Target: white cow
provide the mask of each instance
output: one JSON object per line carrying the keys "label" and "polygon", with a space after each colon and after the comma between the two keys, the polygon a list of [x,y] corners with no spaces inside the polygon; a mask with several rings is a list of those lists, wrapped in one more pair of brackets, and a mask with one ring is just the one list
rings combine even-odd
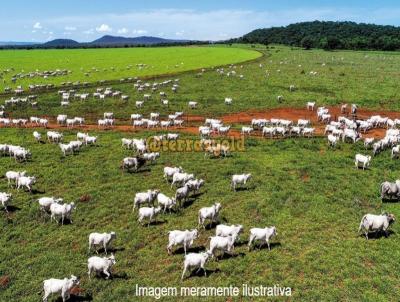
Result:
{"label": "white cow", "polygon": [[79,280],[76,276],[72,275],[71,274],[70,278],[58,279],[51,278],[43,281],[43,291],[44,293],[43,298],[43,302],[47,302],[48,301],[48,297],[52,294],[56,294],[61,295],[62,301],[65,302],[70,298],[70,290],[75,286],[79,285]]}
{"label": "white cow", "polygon": [[4,208],[7,213],[8,213],[8,208],[9,202],[10,202],[12,198],[12,194],[8,193],[0,192],[0,202]]}
{"label": "white cow", "polygon": [[172,179],[171,188],[175,185],[181,185],[187,182],[188,180],[193,179],[194,179],[194,175],[192,174],[178,172],[173,174]]}
{"label": "white cow", "polygon": [[371,157],[372,156],[368,155],[356,154],[355,159],[355,167],[358,168],[359,168],[361,163],[363,170],[369,166],[370,165]]}
{"label": "white cow", "polygon": [[142,222],[144,218],[148,219],[148,227],[152,221],[156,219],[157,215],[160,213],[161,209],[161,207],[156,207],[158,208],[152,207],[143,207],[139,209],[139,213],[138,222],[140,223]]}
{"label": "white cow", "polygon": [[205,264],[209,258],[211,256],[209,252],[204,252],[200,253],[192,253],[185,255],[184,260],[184,267],[183,272],[181,278],[182,281],[183,279],[185,274],[188,269],[196,268],[199,270],[197,270],[198,272],[201,268],[204,272],[205,276],[207,276],[207,274],[205,268]]}
{"label": "white cow", "polygon": [[229,236],[225,237],[219,236],[211,236],[210,239],[210,247],[209,252],[212,256],[214,259],[215,255],[215,252],[219,250],[220,252],[221,250],[223,254],[226,252],[230,253],[233,251],[234,247],[234,243],[237,237],[233,236]]}
{"label": "white cow", "polygon": [[157,196],[157,200],[159,205],[164,208],[163,209],[163,210],[165,214],[166,209],[170,210],[176,205],[176,201],[175,198],[171,198],[162,193],[159,193]]}
{"label": "white cow", "polygon": [[261,244],[266,243],[267,243],[268,248],[270,251],[270,242],[269,244],[270,239],[277,235],[276,226],[271,226],[273,227],[259,228],[254,228],[250,229],[250,235],[249,239],[248,248],[250,251],[253,241],[257,240],[261,240]]}
{"label": "white cow", "polygon": [[40,210],[45,213],[49,211],[50,209],[51,204],[56,203],[60,204],[63,200],[64,199],[60,198],[57,199],[53,197],[42,197],[37,200],[38,204],[39,202]]}
{"label": "white cow", "polygon": [[339,140],[339,137],[337,137],[331,134],[329,134],[327,138],[328,138],[328,142],[331,147],[336,147],[337,144]]}
{"label": "white cow", "polygon": [[149,206],[153,204],[154,201],[157,197],[160,192],[159,190],[149,190],[146,192],[140,192],[135,194],[133,209],[134,212],[135,208],[139,208],[141,204],[147,203]]}
{"label": "white cow", "polygon": [[106,275],[106,279],[108,279],[111,275],[111,267],[117,263],[113,254],[109,257],[103,257],[103,258],[95,256],[89,258],[88,261],[88,275],[90,280],[92,272],[95,272],[96,274],[103,273]]}
{"label": "white cow", "polygon": [[231,187],[235,192],[236,190],[237,185],[241,184],[244,185],[250,180],[252,176],[249,172],[248,174],[241,174],[233,175],[232,178],[231,183]]}
{"label": "white cow", "polygon": [[183,172],[183,169],[180,167],[164,167],[164,177],[168,182],[168,179],[172,178],[175,173],[179,173]]}
{"label": "white cow", "polygon": [[36,183],[36,179],[35,177],[21,176],[17,178],[16,183],[18,191],[21,187],[26,187],[31,193],[32,189],[32,186]]}
{"label": "white cow", "polygon": [[384,235],[387,236],[387,231],[389,227],[395,220],[395,218],[393,214],[388,214],[386,213],[382,215],[366,214],[366,216],[365,214],[361,220],[358,232],[363,231],[365,236],[367,240],[368,238],[368,233],[371,232],[377,232],[382,231],[386,234]]}
{"label": "white cow", "polygon": [[12,185],[12,182],[16,182],[14,183],[16,184],[18,178],[26,175],[26,171],[19,172],[15,171],[7,171],[5,175],[8,181],[8,186]]}
{"label": "white cow", "polygon": [[50,206],[51,220],[53,220],[54,219],[57,223],[56,217],[62,216],[61,217],[62,226],[65,218],[69,219],[69,220],[72,225],[72,220],[71,216],[72,212],[76,207],[74,202],[69,203],[71,204],[64,204],[52,203]]}
{"label": "white cow", "polygon": [[33,134],[34,137],[37,142],[40,142],[42,137],[40,133],[36,131],[34,131]]}
{"label": "white cow", "polygon": [[172,247],[176,245],[183,245],[185,256],[187,253],[187,249],[191,247],[193,243],[194,240],[198,237],[198,233],[197,229],[190,230],[192,231],[186,230],[184,231],[176,230],[168,232],[169,238],[169,242],[167,248],[168,254],[171,254]]}
{"label": "white cow", "polygon": [[[98,246],[102,246],[103,247],[106,254],[107,256],[107,249],[111,244],[111,243],[115,238],[116,240],[116,234],[115,232],[105,233],[98,233],[94,232],[89,235],[89,247],[88,249],[90,254],[91,248]],[[97,249],[95,253],[98,253]]]}
{"label": "white cow", "polygon": [[225,225],[221,224],[216,226],[216,236],[221,236],[223,237],[232,236],[238,239],[240,234],[243,232],[243,226],[241,225]]}
{"label": "white cow", "polygon": [[213,222],[216,222],[218,218],[221,207],[222,207],[220,203],[216,203],[209,207],[205,207],[200,209],[198,213],[198,225],[201,226],[205,227],[204,223],[206,219],[210,219],[212,223]]}

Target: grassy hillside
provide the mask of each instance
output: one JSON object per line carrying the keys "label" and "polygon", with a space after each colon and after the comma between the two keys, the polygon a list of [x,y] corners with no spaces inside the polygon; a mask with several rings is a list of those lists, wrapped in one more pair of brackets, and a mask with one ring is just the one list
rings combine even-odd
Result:
{"label": "grassy hillside", "polygon": [[[146,286],[225,286],[242,284],[291,286],[295,300],[310,301],[366,300],[383,301],[389,297],[394,300],[400,299],[397,289],[399,265],[396,256],[400,247],[398,239],[399,226],[395,224],[390,238],[366,241],[364,237],[357,235],[358,222],[365,212],[391,211],[399,217],[400,211],[396,204],[381,204],[377,188],[382,179],[396,179],[399,162],[390,160],[387,153],[374,158],[372,168],[367,171],[354,169],[353,159],[355,152],[364,150],[361,145],[344,145],[335,151],[328,149],[324,140],[310,139],[265,141],[248,139],[245,152],[234,153],[231,158],[203,160],[203,153],[182,153],[164,152],[157,163],[136,174],[123,173],[118,168],[121,159],[131,153],[120,148],[121,133],[100,133],[99,146],[87,148],[75,156],[61,158],[57,145],[33,143],[29,130],[2,129],[2,142],[20,144],[32,149],[33,159],[25,164],[18,164],[6,157],[0,158],[1,174],[10,169],[23,169],[39,178],[34,195],[12,189],[14,211],[8,217],[3,211],[0,216],[2,256],[0,275],[9,275],[10,283],[0,294],[3,300],[24,301],[37,301],[42,280],[54,276],[63,276],[73,273],[81,276],[82,296],[92,296],[94,301],[124,301],[134,298],[134,284]],[[196,226],[198,209],[218,201],[222,203],[222,221],[228,223],[242,223],[246,230],[235,250],[235,256],[207,264],[209,278],[194,276],[180,283],[183,255],[180,249],[172,257],[166,254],[167,230],[191,228]],[[206,180],[206,185],[199,195],[191,198],[181,213],[161,215],[158,224],[147,228],[136,224],[136,215],[131,212],[134,193],[156,187],[169,196],[174,192],[162,178],[162,170],[165,165],[180,165],[185,169]],[[118,236],[114,245],[117,261],[114,280],[93,279],[89,281],[86,274],[87,236],[92,231],[116,231]],[[77,200],[85,193],[91,197],[90,201],[78,202],[72,225],[59,226],[39,216],[37,204],[29,205],[30,201],[41,196],[63,196],[67,202]],[[249,227],[276,225],[278,232],[271,251],[265,249],[248,252],[246,245]],[[229,190],[230,175],[239,172],[251,172],[254,176],[248,187],[235,193]],[[214,229],[200,232],[200,239],[195,241],[193,250],[203,250],[208,244],[207,238],[214,233]],[[1,179],[0,191],[7,190],[6,179]],[[65,132],[66,140],[72,139],[74,132]]]}
{"label": "grassy hillside", "polygon": [[[245,78],[221,76],[214,70],[210,69],[204,73],[202,77],[198,77],[194,72],[178,76],[180,88],[177,94],[172,93],[169,86],[162,90],[166,91],[171,104],[169,108],[162,107],[157,93],[153,94],[153,100],[149,102],[141,109],[135,109],[135,101],[143,99],[143,93],[149,92],[139,92],[130,84],[115,85],[113,88],[131,96],[130,101],[125,103],[118,100],[108,99],[104,102],[92,99],[85,102],[74,101],[69,108],[60,108],[60,97],[54,92],[39,96],[39,109],[20,107],[11,108],[14,116],[46,115],[55,116],[61,113],[65,113],[69,115],[79,115],[83,113],[96,119],[104,112],[110,110],[114,112],[118,118],[128,118],[131,112],[147,113],[157,110],[164,116],[168,113],[181,110],[194,114],[206,114],[218,115],[230,112],[237,112],[252,109],[263,109],[281,107],[303,107],[307,101],[314,100],[321,105],[332,105],[344,103],[356,103],[365,108],[380,109],[400,110],[400,97],[398,85],[400,78],[400,56],[395,52],[386,53],[380,52],[359,52],[341,51],[329,52],[318,50],[307,51],[276,46],[267,50],[263,47],[258,50],[265,52],[265,57],[261,58],[256,62],[240,65],[235,69],[238,75],[242,74]],[[192,100],[199,101],[198,109],[189,111],[187,107],[187,102]],[[232,97],[234,101],[231,106],[226,106],[223,101],[225,97]],[[284,102],[280,103],[276,100],[278,95],[284,96]],[[296,90],[290,93],[288,88],[292,84],[296,86]],[[80,90],[84,92],[93,92],[95,88]],[[310,75],[311,70],[318,73],[314,76]],[[149,82],[161,82],[160,78]]]}
{"label": "grassy hillside", "polygon": [[[1,92],[6,87],[16,87],[11,82],[11,77],[16,74],[39,71],[60,70],[66,69],[72,71],[69,75],[45,79],[41,78],[27,78],[17,81],[16,85],[22,85],[25,89],[30,84],[45,84],[49,83],[58,84],[69,81],[94,82],[101,80],[118,80],[122,78],[153,75],[171,73],[244,61],[256,58],[261,54],[249,50],[233,48],[232,49],[211,47],[158,47],[160,48],[96,49],[32,50],[7,50],[1,51],[0,62],[0,71],[14,68],[3,76],[5,83],[1,81],[0,86]],[[146,68],[140,69],[135,64],[147,64]]]}

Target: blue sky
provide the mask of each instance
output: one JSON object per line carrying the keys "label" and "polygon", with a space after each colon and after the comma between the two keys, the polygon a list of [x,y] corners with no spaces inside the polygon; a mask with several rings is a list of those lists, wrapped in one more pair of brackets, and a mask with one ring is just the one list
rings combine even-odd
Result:
{"label": "blue sky", "polygon": [[394,25],[400,25],[400,2],[392,0],[371,1],[347,0],[328,1],[324,0],[309,0],[297,1],[283,0],[275,1],[266,0],[254,1],[220,0],[184,1],[170,0],[166,1],[154,0],[141,1],[115,0],[43,0],[17,1],[6,0],[1,4],[0,19],[0,41],[45,41],[57,38],[69,38],[81,41],[91,41],[105,34],[128,36],[150,35],[168,38],[211,40],[217,40],[240,36],[245,33],[257,28],[286,25],[294,22],[318,20],[349,20],[359,22]]}

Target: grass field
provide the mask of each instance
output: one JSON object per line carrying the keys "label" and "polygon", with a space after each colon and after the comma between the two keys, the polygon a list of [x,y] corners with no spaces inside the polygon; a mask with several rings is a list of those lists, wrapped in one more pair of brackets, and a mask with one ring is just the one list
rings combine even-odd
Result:
{"label": "grass field", "polygon": [[[0,81],[0,89],[22,85],[25,89],[30,84],[46,84],[51,83],[57,85],[63,82],[96,82],[100,80],[118,80],[122,78],[173,73],[214,66],[240,62],[256,58],[261,55],[257,52],[244,49],[234,48],[208,47],[161,47],[159,48],[131,48],[101,49],[37,50],[2,50],[0,58],[0,71],[13,68],[13,70],[3,75],[4,81]],[[40,77],[19,79],[14,85],[11,81],[12,76],[19,73],[28,73],[37,71],[53,71],[66,69],[72,72],[68,75],[44,79]],[[148,64],[140,70],[135,64]]]}
{"label": "grass field", "polygon": [[[380,182],[398,179],[399,160],[391,160],[388,150],[373,158],[371,168],[365,171],[354,169],[354,154],[366,152],[361,142],[354,145],[341,143],[336,150],[327,147],[326,138],[272,140],[253,138],[246,139],[244,152],[234,152],[230,158],[204,159],[204,154],[197,152],[162,152],[157,162],[138,173],[123,173],[119,168],[122,158],[134,154],[121,147],[121,137],[147,137],[158,132],[143,131],[136,133],[109,131],[90,131],[94,135],[99,135],[99,146],[84,148],[79,154],[63,158],[57,145],[34,143],[31,129],[0,128],[0,143],[20,145],[32,150],[32,160],[20,164],[7,157],[0,157],[0,177],[8,170],[23,170],[39,178],[33,194],[8,188],[6,178],[0,178],[0,191],[13,193],[13,211],[8,215],[0,210],[1,245],[0,278],[0,301],[38,301],[43,280],[74,274],[81,276],[81,301],[136,301],[135,286],[239,286],[243,284],[271,286],[275,284],[292,287],[293,296],[288,301],[399,301],[399,224],[395,223],[388,238],[377,238],[367,241],[357,231],[361,217],[367,213],[390,212],[400,217],[400,209],[397,203],[381,202],[379,195]],[[354,102],[364,108],[400,111],[399,81],[400,56],[394,52],[307,51],[279,46],[254,48],[265,55],[257,60],[237,65],[237,74],[243,74],[243,78],[222,76],[210,67],[200,78],[193,72],[153,79],[148,82],[179,78],[180,87],[176,95],[167,90],[170,108],[161,107],[157,91],[142,109],[136,109],[134,101],[142,99],[145,92],[136,92],[132,83],[111,86],[131,96],[127,104],[115,99],[75,101],[67,108],[60,108],[60,97],[54,92],[39,94],[38,108],[11,106],[5,110],[11,117],[54,116],[63,113],[73,116],[85,116],[89,123],[94,123],[107,111],[114,112],[119,124],[126,124],[130,114],[159,111],[162,117],[176,111],[207,117],[217,117],[228,113],[255,110],[263,111],[279,107],[304,107],[307,101],[316,100],[319,106]],[[245,228],[240,244],[235,247],[235,256],[207,263],[208,277],[194,275],[181,283],[183,249],[178,250],[172,257],[167,255],[167,231],[196,227],[198,209],[216,202],[222,203],[222,223],[243,224]],[[147,228],[136,224],[137,216],[131,212],[135,192],[157,188],[170,197],[175,191],[162,179],[162,170],[166,165],[179,166],[207,181],[201,193],[191,198],[181,213],[161,215],[158,223]],[[114,52],[115,64],[110,56],[104,66],[133,64],[129,58],[130,51],[149,52],[154,63],[145,62],[143,57],[131,59],[154,65],[154,74],[182,71],[191,63],[190,69],[250,59],[249,47],[234,45],[240,47],[187,48],[157,57],[153,51],[166,51],[166,49],[131,49],[103,50]],[[117,239],[114,243],[117,262],[112,280],[87,277],[87,239],[90,232],[117,232]],[[68,202],[79,200],[84,195],[90,196],[90,201],[78,201],[73,217],[74,223],[61,226],[39,216],[38,205],[29,201],[44,196],[61,196]],[[264,249],[247,252],[247,244],[249,228],[276,225],[278,232],[271,251]],[[229,188],[231,174],[253,173],[247,190],[232,192]],[[29,61],[31,68],[51,68],[51,59],[57,64],[57,55],[42,51],[37,59]],[[201,232],[191,251],[201,251],[208,246],[208,237],[215,233],[215,228]],[[84,82],[79,66],[91,67],[94,63],[79,57],[72,75]],[[195,52],[207,53],[211,49],[216,51],[215,56],[206,62],[197,61]],[[63,130],[65,143],[75,138],[76,130]],[[199,101],[199,109],[188,110],[187,101]],[[231,301],[225,297],[203,299],[207,301]],[[224,97],[233,97],[232,106],[224,105]],[[284,95],[284,102],[278,104],[277,95]],[[186,63],[179,68],[170,67],[181,61]],[[9,59],[22,54],[8,52]],[[288,89],[293,83],[297,88],[293,93]],[[176,298],[165,298],[161,301],[176,301]],[[113,78],[124,77],[105,72]],[[95,88],[88,88],[81,91],[93,92]],[[265,297],[252,299],[265,302]],[[177,54],[187,54],[186,60]],[[317,75],[311,76],[309,71],[316,71]],[[240,122],[233,126],[239,130]],[[155,301],[150,297],[142,301]],[[183,133],[186,138],[196,138]]]}
{"label": "grass field", "polygon": [[[356,170],[353,166],[354,151],[363,151],[361,146],[344,145],[337,151],[328,150],[324,139],[263,141],[250,139],[246,144],[246,151],[235,153],[231,158],[203,161],[203,153],[162,153],[159,161],[141,173],[133,174],[123,173],[118,168],[121,158],[131,153],[120,148],[121,133],[99,133],[101,139],[98,147],[90,147],[75,156],[62,159],[57,145],[32,143],[31,130],[2,130],[2,141],[29,147],[34,155],[31,161],[21,165],[6,157],[0,158],[1,174],[10,169],[24,169],[38,177],[37,192],[33,195],[13,190],[15,210],[7,219],[4,212],[1,219],[2,235],[0,240],[2,248],[2,260],[0,264],[0,275],[9,275],[10,285],[1,291],[2,300],[25,301],[37,301],[42,279],[74,273],[81,276],[81,286],[85,291],[83,295],[93,296],[94,301],[125,301],[133,297],[135,284],[150,286],[223,286],[247,284],[276,284],[293,287],[293,300],[328,301],[349,300],[380,301],[400,299],[397,288],[399,264],[396,256],[400,247],[398,239],[399,226],[395,225],[391,236],[387,239],[365,241],[365,237],[357,236],[358,223],[363,213],[389,211],[400,216],[400,210],[396,204],[380,204],[378,186],[383,177],[396,178],[400,163],[390,160],[388,154],[374,159],[374,166],[368,171]],[[191,228],[196,225],[198,209],[217,201],[223,204],[222,222],[244,224],[245,232],[241,239],[243,244],[234,249],[237,256],[208,264],[209,278],[192,277],[179,283],[182,266],[182,250],[170,257],[166,254],[167,230]],[[137,225],[135,215],[131,213],[132,201],[135,192],[156,187],[170,196],[173,192],[162,178],[162,168],[168,164],[181,166],[206,180],[206,186],[199,195],[191,199],[181,214],[160,215],[162,223],[148,228]],[[91,231],[117,231],[115,278],[109,281],[98,279],[88,280],[86,273],[87,237]],[[92,196],[89,202],[78,202],[73,225],[59,226],[39,217],[37,204],[29,205],[30,200],[43,196],[62,196],[68,201],[75,201],[85,194]],[[249,227],[276,225],[279,232],[271,251],[265,249],[248,252],[245,244]],[[229,176],[240,171],[252,172],[254,176],[247,190],[233,192],[229,190]],[[201,232],[200,240],[195,242],[194,250],[207,246],[207,237],[215,233],[213,229]],[[6,179],[0,181],[0,191],[7,190]],[[65,132],[66,140],[72,139],[74,132]]]}
{"label": "grass field", "polygon": [[[333,105],[345,102],[359,104],[362,108],[396,110],[400,110],[400,97],[397,85],[400,78],[400,56],[394,52],[351,52],[347,51],[329,52],[318,50],[307,51],[277,46],[267,50],[263,48],[258,49],[266,54],[256,62],[244,64],[242,69],[238,64],[237,74],[243,74],[245,78],[221,76],[214,70],[209,69],[200,79],[195,73],[189,73],[177,76],[180,80],[180,88],[177,94],[171,93],[170,88],[166,88],[171,106],[167,109],[162,107],[160,102],[150,102],[141,109],[136,109],[134,101],[143,99],[143,92],[139,92],[130,84],[123,84],[112,86],[131,96],[131,101],[126,104],[118,100],[107,99],[104,103],[93,99],[84,103],[78,102],[73,102],[70,107],[65,109],[60,107],[60,97],[54,92],[39,96],[39,109],[25,108],[13,108],[13,115],[23,117],[41,114],[51,116],[55,116],[60,113],[65,113],[72,116],[84,112],[92,116],[99,116],[111,108],[118,118],[127,118],[129,113],[137,112],[146,114],[156,110],[165,115],[169,112],[180,111],[204,115],[210,114],[219,115],[231,112],[245,111],[250,109],[261,110],[279,107],[304,107],[307,101],[313,100],[322,105]],[[193,100],[200,102],[197,110],[188,111],[187,102]],[[226,106],[223,101],[225,97],[232,97],[234,101],[231,106]],[[293,92],[289,92],[289,87],[292,83],[298,88]],[[278,95],[284,96],[284,102],[280,103],[276,100]],[[317,76],[310,75],[309,71],[317,71]],[[82,89],[82,92],[93,92],[93,89]],[[153,100],[159,100],[158,95],[154,93]],[[258,67],[261,62],[262,68]]]}

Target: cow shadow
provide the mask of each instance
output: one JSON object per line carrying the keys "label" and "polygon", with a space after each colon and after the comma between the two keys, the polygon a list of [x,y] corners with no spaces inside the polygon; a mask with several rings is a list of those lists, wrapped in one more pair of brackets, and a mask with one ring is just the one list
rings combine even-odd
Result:
{"label": "cow shadow", "polygon": [[400,200],[400,198],[390,198],[384,197],[386,198],[382,198],[382,202],[385,203],[398,203]]}
{"label": "cow shadow", "polygon": [[31,194],[44,194],[45,192],[46,191],[42,191],[38,189],[32,189],[31,192]]}
{"label": "cow shadow", "polygon": [[237,188],[233,191],[236,192],[246,191],[250,191],[254,190],[255,187],[251,186],[245,186],[247,187],[242,186],[240,187],[235,187]]}
{"label": "cow shadow", "polygon": [[[198,253],[202,252],[207,249],[203,246],[195,246],[197,247],[193,247],[187,248],[187,253]],[[180,247],[171,253],[174,255],[179,255],[184,254],[184,248],[182,247]]]}
{"label": "cow shadow", "polygon": [[248,245],[248,240],[240,240],[236,241],[234,245],[235,247],[239,247],[243,246]]}
{"label": "cow shadow", "polygon": [[136,174],[140,173],[151,172],[151,169],[150,168],[147,168],[143,169],[139,169],[135,171],[136,170],[128,170],[126,171],[130,174]]}
{"label": "cow shadow", "polygon": [[[122,251],[125,251],[125,248],[123,247],[118,248],[112,247],[110,248],[108,248],[107,251],[108,254],[114,253]],[[101,248],[96,251],[100,254],[104,253],[105,255],[105,251],[104,248]]]}
{"label": "cow shadow", "polygon": [[[221,270],[217,268],[217,269],[212,270],[208,269],[202,270],[204,269],[197,270],[199,269],[192,270],[189,276],[184,279],[186,279],[195,277],[207,277],[207,278],[211,276],[212,274],[221,272]],[[206,271],[206,276],[205,275],[204,271],[205,273]]]}
{"label": "cow shadow", "polygon": [[7,212],[3,207],[1,210],[6,213],[7,213],[8,210],[8,213],[13,213],[17,211],[21,210],[21,208],[16,206],[10,205],[7,206]]}
{"label": "cow shadow", "polygon": [[213,229],[219,224],[221,223],[218,221],[216,222],[211,222],[206,225],[205,226],[205,230],[209,230]]}
{"label": "cow shadow", "polygon": [[[396,233],[392,230],[388,230],[386,235],[384,231],[380,231],[368,233],[368,240],[375,240],[380,239],[384,237],[385,238],[387,238]],[[359,235],[365,238],[365,235],[363,234],[361,234]]]}
{"label": "cow shadow", "polygon": [[118,274],[112,274],[110,278],[111,279],[117,279],[128,280],[129,278],[127,273],[123,272]]}
{"label": "cow shadow", "polygon": [[239,257],[244,257],[245,255],[246,254],[242,252],[238,253],[233,252],[231,253],[224,253],[215,257],[217,261],[224,260],[233,259]]}
{"label": "cow shadow", "polygon": [[[251,247],[251,251],[254,250],[268,250],[268,245],[265,243],[261,244],[253,243]],[[281,243],[279,242],[271,242],[270,245],[270,249],[272,250],[276,248],[281,247]]]}
{"label": "cow shadow", "polygon": [[[70,297],[69,302],[74,302],[89,301],[93,301],[93,298],[91,294],[86,294],[82,296],[83,295],[75,295],[71,294]],[[60,297],[56,300],[58,302],[62,302],[63,301],[61,297]]]}
{"label": "cow shadow", "polygon": [[[163,220],[158,220],[150,222],[149,226],[155,226],[164,224],[168,222],[169,221],[165,219]],[[148,225],[148,223],[143,224],[141,225],[147,227]]]}

